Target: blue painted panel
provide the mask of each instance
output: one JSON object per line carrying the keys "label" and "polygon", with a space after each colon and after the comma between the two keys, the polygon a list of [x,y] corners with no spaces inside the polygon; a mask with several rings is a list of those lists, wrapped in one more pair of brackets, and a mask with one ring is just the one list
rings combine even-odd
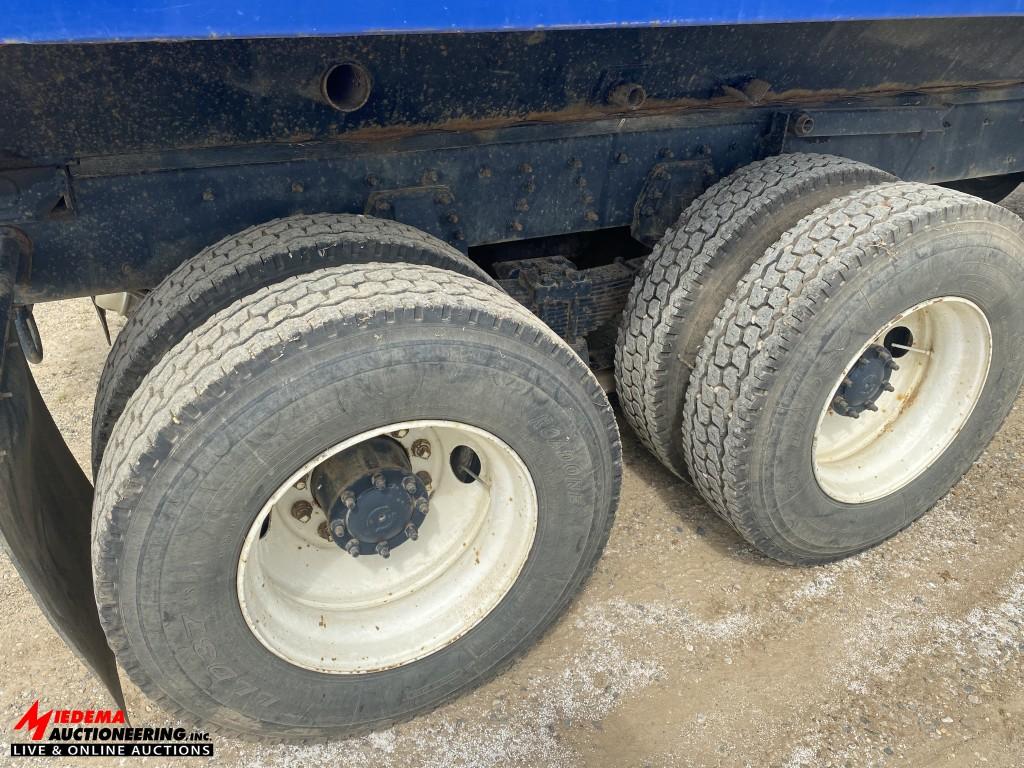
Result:
{"label": "blue painted panel", "polygon": [[39,0],[0,0],[0,40],[11,42],[38,42],[212,38],[233,37],[353,35],[392,32],[480,31],[617,26],[654,26],[939,17],[1024,15],[1024,0],[433,0],[358,0],[351,2],[316,0]]}

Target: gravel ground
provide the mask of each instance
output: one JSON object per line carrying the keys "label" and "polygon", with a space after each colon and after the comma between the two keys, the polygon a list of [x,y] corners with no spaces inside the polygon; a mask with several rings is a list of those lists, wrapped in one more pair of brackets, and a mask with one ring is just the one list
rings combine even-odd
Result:
{"label": "gravel ground", "polygon": [[[266,766],[569,766],[1021,766],[1024,762],[1024,408],[1022,397],[999,434],[973,470],[920,522],[881,547],[834,565],[793,569],[758,556],[709,511],[693,490],[662,468],[622,425],[625,454],[624,496],[606,553],[580,598],[552,632],[511,671],[477,691],[431,714],[372,736],[314,747],[256,745],[217,737],[217,765]],[[102,689],[59,640],[5,558],[0,561],[0,703],[8,742],[14,722],[37,697],[46,707],[108,707]],[[106,347],[88,302],[73,300],[36,309],[48,357],[34,370],[41,389],[80,463],[87,468],[90,407]],[[172,722],[126,680],[127,701],[135,723],[158,725]],[[89,766],[116,764],[93,758]],[[1024,193],[1013,204],[1024,210]]]}

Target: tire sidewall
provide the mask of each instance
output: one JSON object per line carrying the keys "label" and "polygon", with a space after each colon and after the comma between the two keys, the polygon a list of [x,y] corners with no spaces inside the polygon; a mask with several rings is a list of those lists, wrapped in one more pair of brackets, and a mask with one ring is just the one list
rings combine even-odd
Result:
{"label": "tire sidewall", "polygon": [[[566,370],[547,364],[539,348],[458,323],[430,321],[429,312],[414,324],[382,324],[339,335],[322,331],[271,361],[261,357],[225,379],[221,391],[208,393],[165,426],[127,485],[138,492],[121,500],[133,510],[119,569],[119,598],[124,626],[141,663],[171,696],[205,721],[261,735],[287,731],[290,736],[350,735],[428,709],[483,679],[531,643],[569,601],[602,546],[617,498],[614,457],[600,405]],[[235,578],[242,541],[267,498],[310,458],[356,434],[391,423],[426,418],[462,421],[497,435],[523,459],[535,483],[540,509],[536,539],[517,582],[497,607],[471,631],[445,649],[397,669],[361,675],[326,675],[292,666],[263,647],[248,629],[238,605]]]}
{"label": "tire sidewall", "polygon": [[[834,559],[873,546],[910,524],[948,491],[952,480],[962,476],[989,442],[1011,408],[1024,376],[1024,361],[1019,354],[1019,339],[1024,332],[1024,307],[1016,293],[1024,282],[1024,263],[1013,253],[1021,247],[1019,235],[989,222],[957,222],[923,230],[872,258],[832,295],[807,323],[808,330],[797,336],[775,369],[764,406],[755,427],[751,453],[759,459],[751,465],[746,497],[738,502],[741,507],[760,511],[754,535],[773,551],[772,540],[785,540],[787,561],[799,553],[808,560]],[[835,501],[820,488],[813,471],[813,436],[823,408],[840,375],[858,349],[901,312],[926,300],[953,295],[973,301],[985,314],[991,327],[993,348],[989,374],[977,404],[956,438],[928,469],[900,489],[878,500],[857,504]],[[898,258],[887,257],[898,250]]]}

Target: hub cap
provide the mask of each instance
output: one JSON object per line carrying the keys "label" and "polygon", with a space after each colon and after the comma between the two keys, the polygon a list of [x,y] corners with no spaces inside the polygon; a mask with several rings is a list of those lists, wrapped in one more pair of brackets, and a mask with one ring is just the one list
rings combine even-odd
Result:
{"label": "hub cap", "polygon": [[858,351],[838,377],[818,420],[812,451],[815,476],[823,491],[840,502],[863,503],[882,498],[905,486],[930,467],[944,453],[966,423],[982,393],[990,365],[992,342],[988,321],[978,306],[962,297],[942,297],[918,304],[887,323]]}
{"label": "hub cap", "polygon": [[899,369],[892,356],[882,345],[872,344],[865,350],[844,379],[832,403],[832,410],[839,415],[858,418],[864,410],[877,411],[879,407],[874,403],[882,393],[895,391],[889,380],[892,372]]}
{"label": "hub cap", "polygon": [[377,554],[387,558],[392,550],[409,539],[415,539],[429,509],[428,492],[422,479],[413,474],[408,453],[401,443],[391,437],[379,436],[362,442],[322,462],[311,474],[314,499],[327,516],[330,535],[337,545],[353,556]]}
{"label": "hub cap", "polygon": [[[237,572],[238,599],[244,618],[256,638],[271,652],[297,666],[326,673],[347,674],[372,672],[407,664],[448,646],[475,626],[494,609],[517,580],[533,544],[537,526],[537,495],[529,471],[515,452],[492,433],[452,421],[419,421],[390,425],[363,434],[332,448],[294,473],[255,518],[243,545]],[[392,441],[408,466],[394,466],[366,475],[361,464],[355,482],[343,482],[335,499],[318,487],[333,458],[353,457],[349,450],[376,440]],[[314,504],[311,516],[290,511],[305,508],[302,502]],[[351,558],[349,547],[355,544],[366,557]],[[418,505],[427,509],[415,526]],[[463,471],[468,455],[473,472]],[[339,538],[336,523],[345,525]]]}

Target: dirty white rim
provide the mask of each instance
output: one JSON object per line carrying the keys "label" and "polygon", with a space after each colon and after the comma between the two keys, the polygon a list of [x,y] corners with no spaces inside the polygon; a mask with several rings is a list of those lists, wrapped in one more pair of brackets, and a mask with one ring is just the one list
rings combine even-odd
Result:
{"label": "dirty white rim", "polygon": [[[896,316],[856,352],[837,379],[819,415],[813,445],[814,474],[821,489],[840,502],[863,503],[883,498],[906,486],[936,462],[956,438],[976,406],[986,382],[991,361],[992,343],[990,326],[982,310],[970,300],[949,296],[923,302]],[[865,411],[856,419],[834,413],[831,406],[843,380],[870,345],[884,345],[887,338],[899,369],[891,373],[892,392],[883,392],[875,401],[878,411]],[[894,346],[891,339],[905,336],[908,330],[913,342]]]}
{"label": "dirty white rim", "polygon": [[[363,433],[331,448],[299,469],[271,498],[256,517],[243,544],[237,570],[237,593],[242,613],[254,636],[270,651],[296,666],[327,673],[344,674],[367,673],[405,665],[442,649],[467,633],[496,607],[518,579],[535,539],[538,507],[535,486],[525,464],[507,444],[484,430],[458,422],[422,420],[389,425]],[[297,520],[288,512],[297,500],[313,501],[308,489],[308,475],[321,461],[363,441],[386,433],[395,437],[409,450],[414,440],[425,439],[433,446],[428,458],[411,457],[413,471],[430,474],[430,510],[415,541],[406,541],[393,549],[388,559],[373,555],[354,558],[316,532],[323,515],[317,509],[308,523]],[[481,460],[478,478],[468,484],[456,477],[448,459],[457,446],[469,446]]]}

